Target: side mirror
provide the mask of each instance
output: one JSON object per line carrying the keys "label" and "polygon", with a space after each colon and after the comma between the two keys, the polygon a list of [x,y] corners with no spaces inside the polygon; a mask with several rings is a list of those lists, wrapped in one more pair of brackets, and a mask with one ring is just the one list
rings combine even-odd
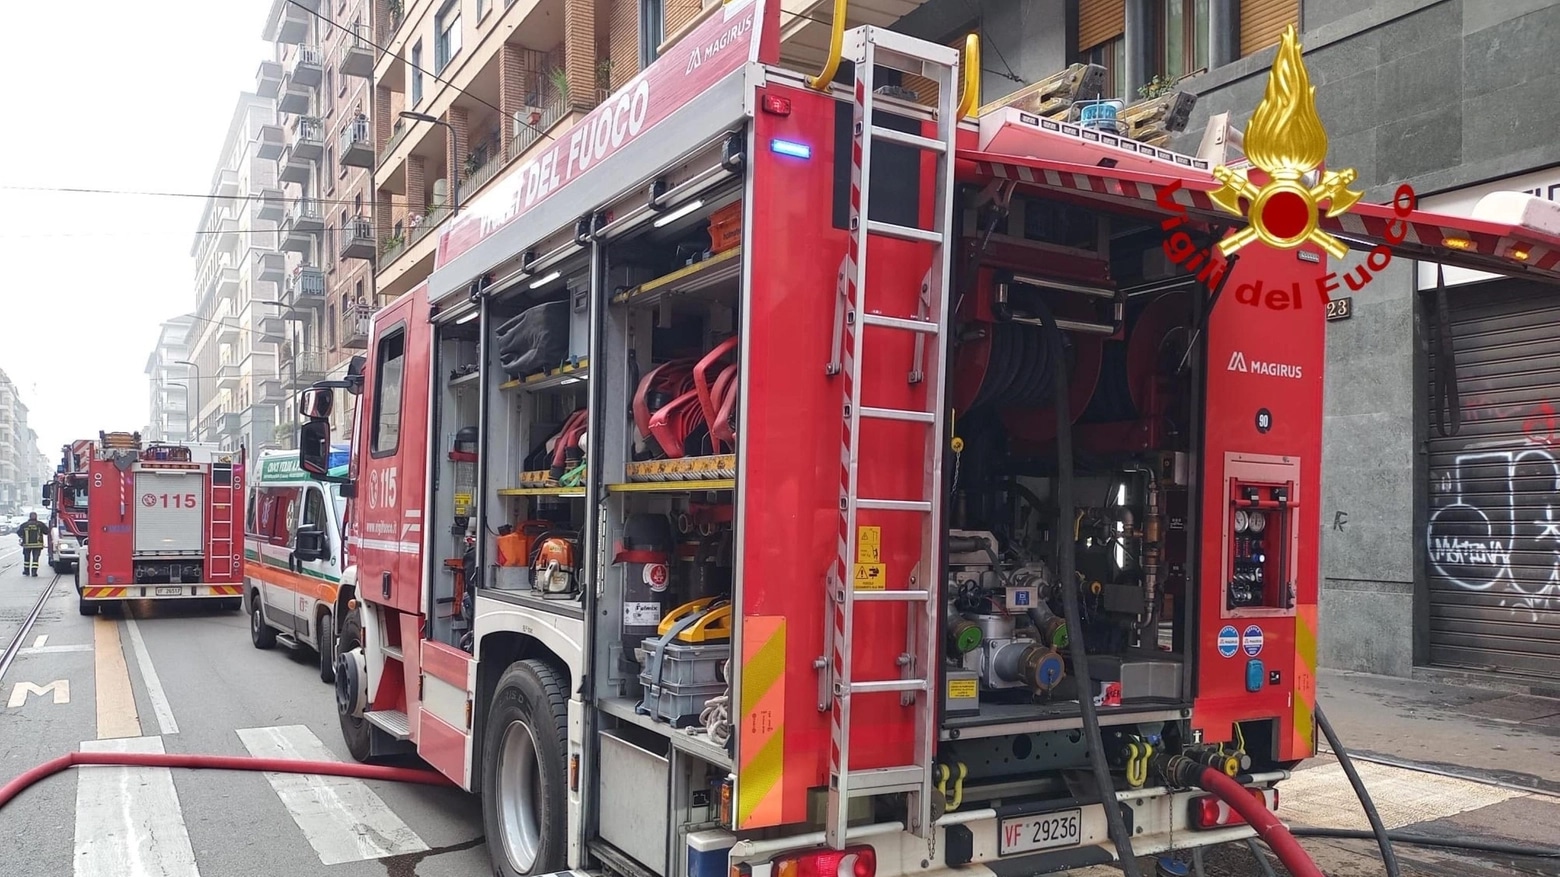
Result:
{"label": "side mirror", "polygon": [[330,388],[311,387],[303,391],[300,396],[299,412],[302,417],[309,419],[328,419],[333,411],[334,393]]}
{"label": "side mirror", "polygon": [[315,526],[300,526],[295,534],[295,545],[293,553],[296,558],[303,561],[317,561],[326,559],[329,555],[326,535],[322,528]]}
{"label": "side mirror", "polygon": [[299,459],[301,468],[310,475],[321,478],[329,474],[329,440],[330,426],[327,420],[319,419],[310,419],[300,425],[298,436]]}
{"label": "side mirror", "polygon": [[350,393],[360,394],[364,383],[363,379],[366,368],[367,360],[366,356],[360,354],[353,356],[349,362],[346,377]]}

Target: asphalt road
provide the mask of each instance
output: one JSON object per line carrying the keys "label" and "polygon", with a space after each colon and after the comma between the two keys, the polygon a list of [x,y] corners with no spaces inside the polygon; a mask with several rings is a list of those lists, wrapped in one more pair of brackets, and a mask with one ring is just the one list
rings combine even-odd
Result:
{"label": "asphalt road", "polygon": [[[436,877],[485,873],[488,861],[475,799],[458,790],[379,782],[216,771],[89,767],[64,772],[36,784],[0,811],[0,835],[9,840],[0,856],[0,873],[12,877],[121,877],[312,874]],[[253,649],[243,615],[192,606],[140,603],[119,619],[80,617],[70,577],[61,577],[37,624],[23,638],[24,647],[0,682],[0,783],[70,750],[98,748],[178,753],[351,759],[340,740],[331,688],[319,680],[313,653]],[[0,572],[0,649],[8,644],[50,577],[23,578],[15,565]]]}

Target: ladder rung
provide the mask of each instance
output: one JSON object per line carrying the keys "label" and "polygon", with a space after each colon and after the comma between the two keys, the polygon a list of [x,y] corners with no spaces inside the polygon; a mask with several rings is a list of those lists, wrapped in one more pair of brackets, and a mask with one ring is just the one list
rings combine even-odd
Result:
{"label": "ladder rung", "polygon": [[927,770],[918,766],[910,766],[870,769],[849,772],[847,780],[848,792],[852,797],[878,795],[900,791],[915,791],[921,788]]}
{"label": "ladder rung", "polygon": [[941,244],[944,236],[939,232],[878,221],[867,220],[867,233],[909,240]]}
{"label": "ladder rung", "polygon": [[912,691],[924,691],[927,687],[926,681],[922,679],[892,679],[888,680],[874,680],[854,682],[850,683],[850,690],[852,694],[867,694]]}
{"label": "ladder rung", "polygon": [[853,589],[854,599],[858,601],[871,602],[923,602],[931,598],[931,593],[926,590],[873,590]]}
{"label": "ladder rung", "polygon": [[939,153],[946,152],[946,144],[942,141],[936,139],[908,133],[873,125],[870,130],[873,138],[880,140]]}
{"label": "ladder rung", "polygon": [[927,501],[911,500],[879,499],[857,499],[856,503],[857,509],[895,511],[903,511],[929,513],[932,509],[932,503]]}
{"label": "ladder rung", "polygon": [[859,411],[861,417],[889,420],[928,423],[934,422],[935,418],[934,413],[918,410],[912,410],[869,407],[862,407]]}
{"label": "ladder rung", "polygon": [[939,334],[939,327],[935,322],[914,318],[907,318],[887,316],[878,314],[860,314],[860,321],[865,326],[871,326],[897,329],[934,335]]}

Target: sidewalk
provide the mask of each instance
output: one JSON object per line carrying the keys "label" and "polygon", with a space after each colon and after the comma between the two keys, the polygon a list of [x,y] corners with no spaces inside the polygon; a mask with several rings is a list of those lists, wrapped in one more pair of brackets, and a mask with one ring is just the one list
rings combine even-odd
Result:
{"label": "sidewalk", "polygon": [[[1482,839],[1560,848],[1560,700],[1444,683],[1323,670],[1319,674],[1319,700],[1331,724],[1348,750],[1388,829],[1455,839]],[[1280,787],[1279,816],[1289,825],[1367,830],[1370,826],[1341,768],[1323,742],[1322,755],[1304,764]],[[1399,844],[1395,847],[1404,877],[1505,877],[1509,875],[1560,876],[1560,859],[1538,860],[1438,850]],[[1301,838],[1301,843],[1329,877],[1380,877],[1384,872],[1374,842]],[[1207,877],[1248,877],[1262,873],[1243,844],[1207,851]],[[1102,867],[1073,872],[1074,877],[1120,875],[1118,869]],[[1143,859],[1144,877],[1154,874],[1153,860]],[[1273,861],[1274,871],[1281,877],[1288,873]]]}

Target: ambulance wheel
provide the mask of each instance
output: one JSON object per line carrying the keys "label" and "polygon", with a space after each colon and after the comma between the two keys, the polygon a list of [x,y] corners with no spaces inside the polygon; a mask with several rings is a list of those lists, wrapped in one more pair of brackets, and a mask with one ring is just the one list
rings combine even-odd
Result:
{"label": "ambulance wheel", "polygon": [[480,796],[486,837],[495,874],[509,877],[548,873],[566,867],[566,689],[556,669],[539,660],[523,660],[512,665],[499,680],[487,720]]}
{"label": "ambulance wheel", "polygon": [[318,666],[320,679],[325,683],[330,684],[334,682],[335,642],[334,627],[331,615],[327,612],[321,615],[317,622],[317,634],[316,638],[318,658]]}
{"label": "ambulance wheel", "polygon": [[357,691],[348,688],[354,683],[366,685],[366,680],[359,680],[355,671],[345,666],[345,660],[351,658],[350,651],[362,647],[362,626],[358,613],[354,611],[346,614],[333,650],[342,666],[335,669],[333,675],[336,685],[339,722],[343,737],[350,753],[356,761],[366,763],[371,759],[372,728],[364,717],[351,715],[357,696]]}
{"label": "ambulance wheel", "polygon": [[273,648],[276,643],[276,632],[265,623],[259,598],[257,594],[251,597],[250,617],[251,640],[255,648],[265,650]]}

